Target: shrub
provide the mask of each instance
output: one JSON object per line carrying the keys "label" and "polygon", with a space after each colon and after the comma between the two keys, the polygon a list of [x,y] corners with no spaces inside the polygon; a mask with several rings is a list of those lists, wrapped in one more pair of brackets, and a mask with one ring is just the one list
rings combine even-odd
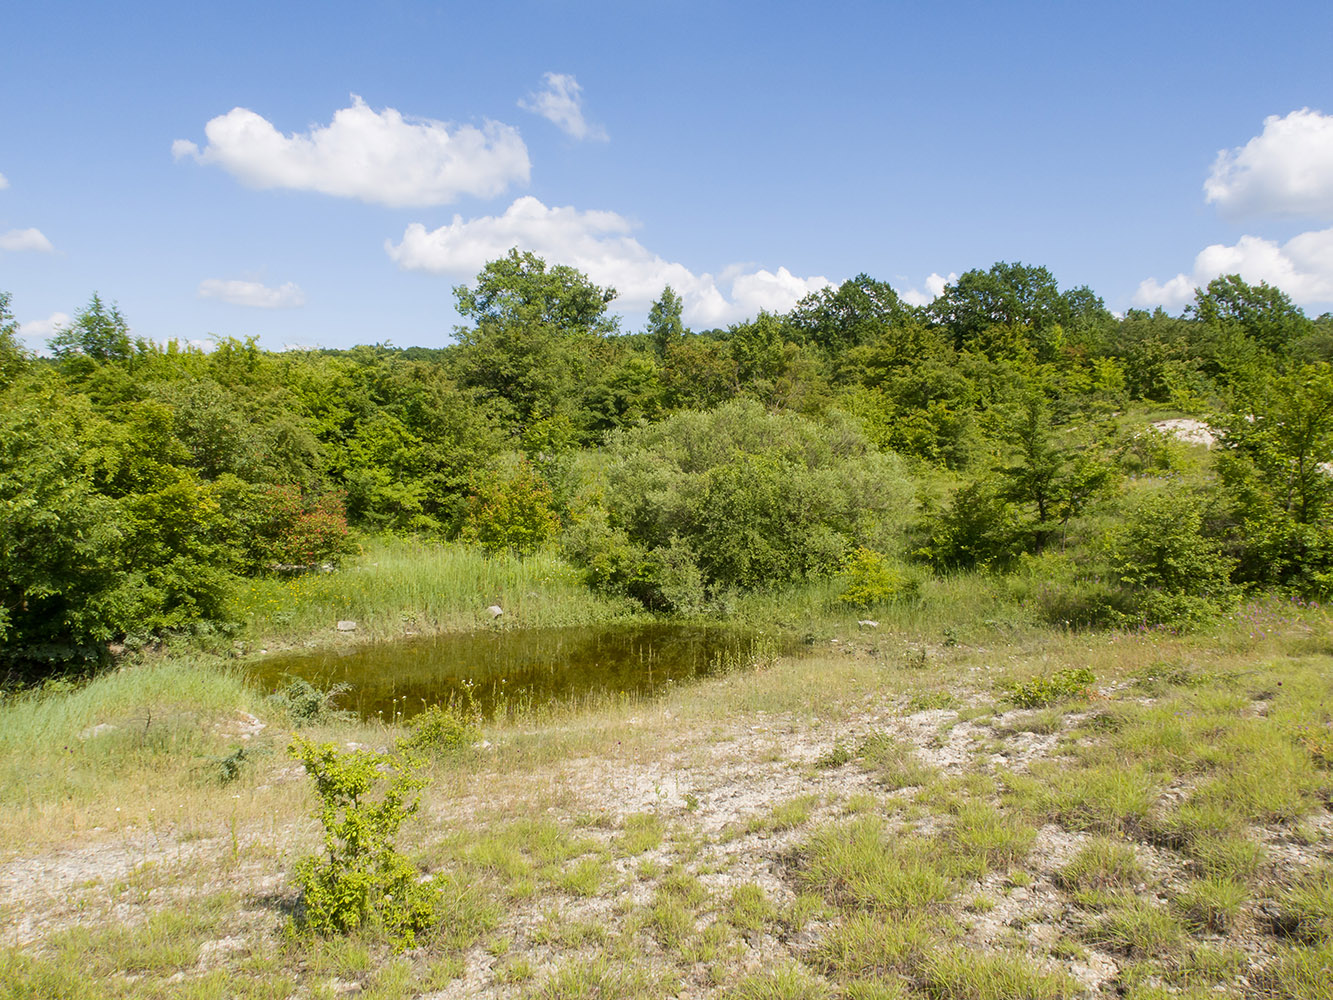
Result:
{"label": "shrub", "polygon": [[405,752],[399,756],[365,750],[344,751],[331,743],[318,744],[297,736],[288,751],[303,763],[321,801],[318,817],[324,829],[324,854],[308,856],[297,863],[294,878],[301,891],[304,925],[319,934],[351,931],[377,921],[396,943],[407,948],[415,943],[416,934],[438,923],[440,893],[436,883],[419,881],[415,866],[395,848],[394,839],[402,822],[417,810],[424,781],[417,773],[419,760]]}
{"label": "shrub", "polygon": [[268,487],[264,490],[260,502],[261,515],[257,543],[263,555],[271,563],[299,566],[310,566],[337,560],[348,550],[348,533],[344,493],[332,492],[316,496],[304,495],[297,485]]}
{"label": "shrub", "polygon": [[399,741],[399,746],[408,750],[442,756],[454,754],[468,747],[479,738],[479,730],[474,721],[463,713],[449,706],[435,704],[413,718],[409,725],[410,735]]}
{"label": "shrub", "polygon": [[1113,529],[1108,540],[1108,552],[1112,570],[1121,585],[1129,589],[1135,601],[1135,616],[1147,625],[1202,620],[1213,615],[1232,593],[1229,577],[1235,562],[1222,554],[1219,543],[1205,533],[1202,499],[1188,492],[1164,489],[1148,494],[1131,507]]}
{"label": "shrub", "polygon": [[878,453],[855,427],[836,414],[821,422],[794,415],[769,413],[752,401],[737,401],[707,413],[679,412],[661,422],[611,434],[603,456],[576,468],[566,552],[587,569],[590,581],[601,589],[626,594],[653,610],[690,610],[735,591],[778,586],[835,571],[852,547],[883,545],[901,525],[901,512],[909,506],[910,482],[896,457]]}
{"label": "shrub", "polygon": [[848,559],[841,574],[844,584],[844,589],[838,600],[853,607],[865,610],[912,595],[916,589],[916,583],[888,564],[884,556],[863,546],[857,548]]}
{"label": "shrub", "polygon": [[1008,696],[1010,701],[1019,708],[1041,708],[1066,698],[1086,698],[1090,694],[1091,686],[1096,680],[1095,674],[1087,668],[1069,668],[1045,677],[1032,678],[1028,681],[1016,683],[1011,687]]}
{"label": "shrub", "polygon": [[463,527],[463,537],[479,544],[489,552],[502,552],[508,550],[521,554],[531,553],[556,535],[560,528],[560,519],[554,508],[554,499],[549,483],[525,460],[510,474],[491,473],[474,481],[473,493]]}

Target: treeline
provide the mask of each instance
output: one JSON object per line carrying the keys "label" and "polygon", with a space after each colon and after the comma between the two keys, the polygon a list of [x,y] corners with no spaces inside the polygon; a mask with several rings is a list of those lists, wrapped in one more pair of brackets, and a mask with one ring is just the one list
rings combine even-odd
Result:
{"label": "treeline", "polygon": [[[39,359],[21,348],[7,295],[0,296],[0,643],[8,666],[97,657],[109,641],[139,643],[163,632],[233,628],[229,600],[238,578],[334,563],[349,550],[349,529],[462,538],[495,550],[558,545],[596,587],[658,611],[723,609],[738,592],[842,572],[857,603],[907,598],[928,574],[973,570],[1008,573],[1050,619],[1093,625],[1206,617],[1247,588],[1279,588],[1318,598],[1333,589],[1333,317],[1309,318],[1280,291],[1231,276],[1213,281],[1181,316],[1133,311],[1118,319],[1090,289],[1060,290],[1046,268],[1004,263],[962,275],[928,308],[909,307],[887,284],[862,276],[809,296],[790,311],[704,332],[685,329],[678,295],[666,288],[641,332],[622,332],[608,308],[615,295],[573,270],[515,250],[454,292],[465,323],[452,347],[268,353],[251,341],[224,340],[207,352],[135,341],[124,316],[95,296]],[[1147,426],[1146,412],[1168,410],[1205,419],[1221,440],[1207,463]]]}

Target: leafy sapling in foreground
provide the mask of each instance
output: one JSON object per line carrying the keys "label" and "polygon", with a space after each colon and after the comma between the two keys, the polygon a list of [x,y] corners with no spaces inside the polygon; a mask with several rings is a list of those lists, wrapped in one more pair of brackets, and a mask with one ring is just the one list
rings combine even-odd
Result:
{"label": "leafy sapling in foreground", "polygon": [[394,841],[401,824],[419,808],[419,790],[427,783],[418,773],[422,761],[405,749],[398,755],[365,750],[343,750],[331,743],[316,743],[297,735],[288,751],[301,761],[313,781],[321,802],[318,816],[325,831],[323,855],[310,855],[298,862],[294,878],[301,891],[305,927],[324,935],[379,924],[399,946],[411,947],[418,933],[435,925],[440,918],[438,887],[432,882],[420,880],[415,866],[396,848]]}

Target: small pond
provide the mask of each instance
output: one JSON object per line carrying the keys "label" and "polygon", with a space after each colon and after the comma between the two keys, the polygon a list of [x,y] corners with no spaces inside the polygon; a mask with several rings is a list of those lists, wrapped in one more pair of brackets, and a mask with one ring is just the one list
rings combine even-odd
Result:
{"label": "small pond", "polygon": [[788,642],[775,647],[773,637],[719,627],[650,624],[501,630],[410,638],[396,642],[268,657],[249,666],[248,675],[267,691],[276,691],[298,676],[322,688],[348,685],[334,704],[368,719],[409,718],[435,703],[473,704],[485,715],[568,702],[609,693],[652,695],[674,685],[717,674],[749,663],[761,642],[765,651],[787,651]]}

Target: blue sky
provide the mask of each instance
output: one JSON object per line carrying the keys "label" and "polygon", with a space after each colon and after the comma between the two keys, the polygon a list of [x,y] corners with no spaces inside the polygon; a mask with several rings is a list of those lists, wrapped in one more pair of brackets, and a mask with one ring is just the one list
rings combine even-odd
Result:
{"label": "blue sky", "polygon": [[1009,259],[1048,266],[1063,286],[1089,284],[1114,310],[1159,303],[1178,311],[1193,285],[1225,270],[1280,285],[1313,315],[1333,307],[1333,5],[1225,3],[1092,4],[599,2],[400,3],[21,4],[6,12],[0,96],[0,282],[34,346],[96,291],[119,304],[137,334],[157,340],[257,335],[264,345],[447,344],[457,321],[451,289],[515,242],[617,287],[624,329],[640,328],[649,302],[667,281],[684,293],[690,325],[703,328],[790,305],[803,292],[865,272],[924,302],[951,274]]}

